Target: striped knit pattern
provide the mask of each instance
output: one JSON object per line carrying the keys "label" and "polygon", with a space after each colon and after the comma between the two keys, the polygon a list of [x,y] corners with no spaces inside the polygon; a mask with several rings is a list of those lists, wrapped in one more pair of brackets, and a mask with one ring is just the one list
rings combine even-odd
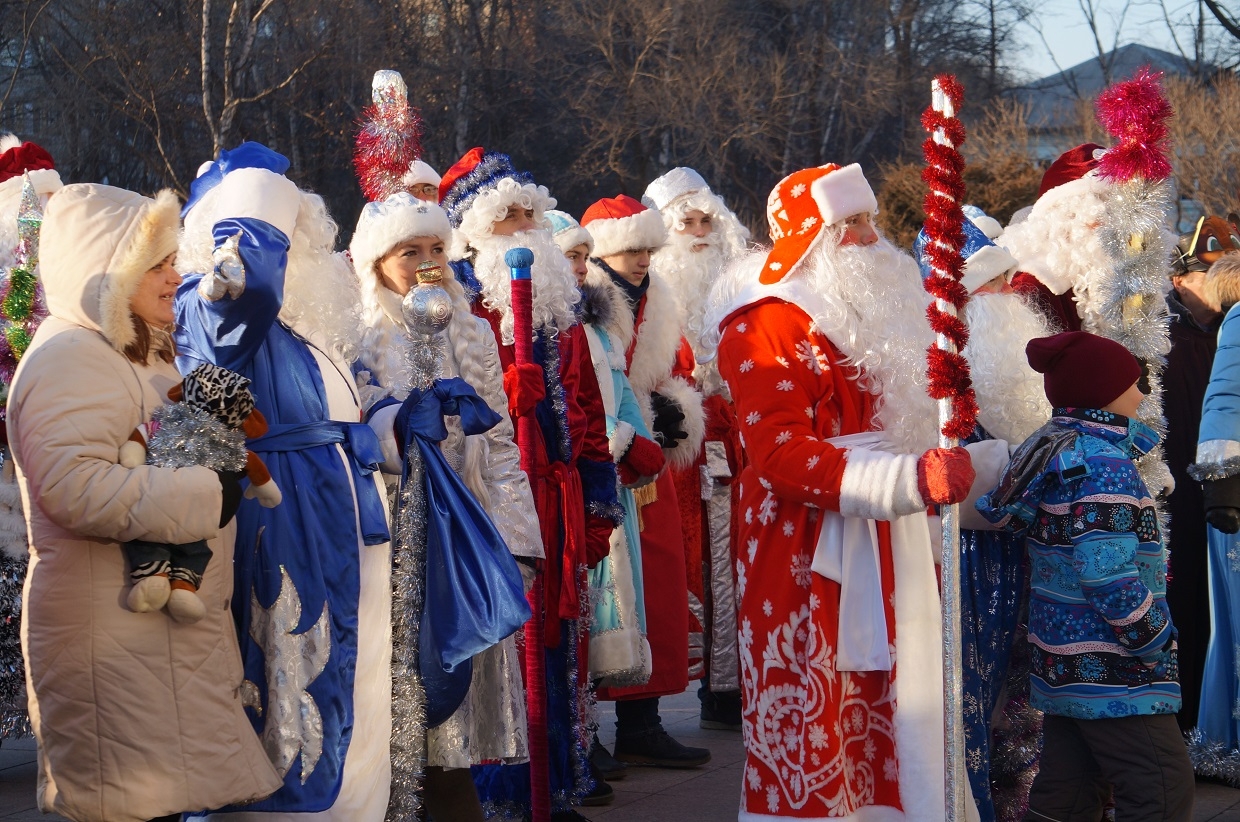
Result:
{"label": "striped knit pattern", "polygon": [[483,191],[496,185],[501,179],[512,178],[522,185],[531,184],[535,181],[529,172],[519,172],[515,169],[509,156],[498,152],[486,152],[479,163],[468,173],[456,180],[442,198],[440,205],[447,212],[452,228],[459,228],[466,213],[477,196]]}
{"label": "striped knit pattern", "polygon": [[1165,599],[1166,555],[1154,502],[1132,461],[1157,444],[1157,434],[1140,422],[1098,410],[1058,409],[1049,426],[1076,432],[1075,442],[1055,456],[1027,485],[1020,499],[1000,510],[991,509],[989,494],[978,502],[978,510],[989,519],[1025,536],[1031,567],[1029,638],[1032,648],[1031,700],[1035,707],[1054,715],[1091,719],[1177,712],[1181,705],[1173,627]]}

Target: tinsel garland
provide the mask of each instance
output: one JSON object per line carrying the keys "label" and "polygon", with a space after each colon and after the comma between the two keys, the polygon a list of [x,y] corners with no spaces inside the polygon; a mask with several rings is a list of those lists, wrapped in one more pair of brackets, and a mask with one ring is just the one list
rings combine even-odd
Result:
{"label": "tinsel garland", "polygon": [[1190,760],[1196,775],[1222,780],[1233,787],[1240,788],[1240,750],[1232,748],[1222,742],[1208,738],[1199,728],[1194,728],[1185,735]]}
{"label": "tinsel garland", "polygon": [[359,133],[355,142],[354,163],[361,187],[368,201],[381,201],[404,188],[403,178],[413,162],[422,157],[423,122],[417,109],[409,105],[406,86],[398,71],[382,70],[375,73],[372,85],[372,104],[363,110]]}
{"label": "tinsel garland", "polygon": [[[426,557],[428,521],[425,464],[419,447],[413,442],[404,450],[405,467],[394,517],[392,593],[393,597],[392,718],[391,754],[392,778],[386,819],[392,822],[409,822],[424,819],[424,782],[427,757],[427,700],[420,669],[420,627],[425,605]],[[402,319],[413,344],[404,348],[406,369],[415,388],[428,389],[438,377],[447,351],[446,334],[453,312],[451,299],[441,286],[443,274],[440,265],[426,260],[416,268],[417,285],[402,300]]]}
{"label": "tinsel garland", "polygon": [[26,708],[26,686],[19,630],[22,608],[22,591],[28,560],[25,555],[14,557],[0,549],[0,740],[29,736],[32,732]]}
{"label": "tinsel garland", "polygon": [[426,697],[419,670],[419,634],[425,596],[425,552],[427,523],[424,467],[419,449],[413,446],[406,451],[406,474],[402,481],[393,523],[392,620],[392,681],[391,788],[386,818],[391,822],[406,822],[423,818],[423,787],[427,754]]}
{"label": "tinsel garland", "polygon": [[[11,381],[19,360],[28,347],[38,326],[47,315],[41,288],[35,274],[38,264],[38,242],[42,216],[39,199],[27,175],[23,183],[18,213],[18,242],[15,250],[13,267],[0,273],[0,379],[6,390]],[[4,419],[4,408],[0,406],[0,419]]]}
{"label": "tinsel garland", "polygon": [[[1163,413],[1161,376],[1170,347],[1169,314],[1162,292],[1175,239],[1165,226],[1174,202],[1166,122],[1173,112],[1161,92],[1158,75],[1142,70],[1132,79],[1110,87],[1098,97],[1097,110],[1100,123],[1120,142],[1103,156],[1097,173],[1112,182],[1104,199],[1104,216],[1098,229],[1101,246],[1113,265],[1106,276],[1090,283],[1088,297],[1082,305],[1083,328],[1120,343],[1148,365],[1150,391],[1138,408],[1137,418],[1165,437],[1166,423]],[[1172,483],[1161,444],[1136,462],[1144,482],[1155,497]],[[1165,505],[1158,503],[1165,532]]]}
{"label": "tinsel garland", "polygon": [[[928,349],[928,393],[936,400],[950,399],[951,415],[942,425],[942,435],[954,439],[965,439],[974,431],[978,412],[967,361],[961,353],[968,341],[968,331],[960,317],[968,300],[968,292],[961,283],[964,263],[962,256],[965,188],[963,178],[964,160],[958,149],[966,138],[964,126],[955,116],[963,101],[963,89],[953,75],[939,75],[934,81],[951,106],[950,112],[939,111],[932,105],[922,115],[922,126],[931,135],[922,143],[926,164],[921,176],[930,188],[923,205],[926,215],[925,230],[929,240],[924,250],[933,273],[923,281],[924,289],[936,298],[926,310],[931,329],[950,343],[950,347],[933,346]],[[939,303],[950,305],[955,311],[946,311]]]}
{"label": "tinsel garland", "polygon": [[148,442],[147,464],[175,468],[202,466],[215,470],[242,471],[246,468],[246,440],[243,430],[230,428],[207,411],[193,408],[183,403],[175,403],[161,406],[152,413],[152,418],[159,426]]}

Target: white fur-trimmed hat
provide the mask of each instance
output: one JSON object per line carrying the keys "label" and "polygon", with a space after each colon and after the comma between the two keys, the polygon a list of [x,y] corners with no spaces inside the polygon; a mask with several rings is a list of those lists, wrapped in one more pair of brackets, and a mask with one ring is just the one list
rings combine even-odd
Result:
{"label": "white fur-trimmed hat", "polygon": [[583,214],[581,225],[587,229],[594,240],[594,256],[603,257],[639,249],[659,249],[667,240],[667,230],[661,214],[629,196],[622,194],[614,198],[604,198],[591,205]]}
{"label": "white fur-trimmed hat", "polygon": [[442,177],[428,164],[420,159],[415,159],[410,165],[408,170],[400,180],[404,187],[410,188],[416,185],[429,184],[438,188]]}
{"label": "white fur-trimmed hat", "polygon": [[589,253],[593,253],[594,247],[594,240],[589,231],[580,225],[576,219],[566,212],[555,210],[547,210],[545,216],[550,225],[554,240],[562,251],[566,253],[571,249],[583,244],[588,247]]}
{"label": "white fur-trimmed hat", "polygon": [[678,199],[700,191],[710,192],[710,187],[697,171],[687,167],[676,167],[651,182],[641,198],[642,203],[655,210],[662,211]]}
{"label": "white fur-trimmed hat", "polygon": [[367,277],[373,270],[374,265],[399,243],[417,237],[437,237],[446,244],[450,242],[452,233],[447,214],[438,205],[420,200],[405,192],[397,192],[381,202],[373,202],[366,205],[360,216],[350,244],[350,255],[359,277]]}

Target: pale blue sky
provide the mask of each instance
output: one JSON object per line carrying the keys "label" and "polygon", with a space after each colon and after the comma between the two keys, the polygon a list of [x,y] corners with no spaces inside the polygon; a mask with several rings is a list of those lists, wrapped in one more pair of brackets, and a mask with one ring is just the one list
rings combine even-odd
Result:
{"label": "pale blue sky", "polygon": [[[1078,0],[1040,0],[1035,17],[1046,37],[1045,45],[1032,26],[1023,26],[1019,36],[1023,46],[1013,64],[1014,68],[1027,72],[1031,79],[1037,79],[1077,64],[1096,55],[1096,47]],[[1196,19],[1198,0],[1094,0],[1103,45],[1107,51],[1116,45],[1117,26],[1120,45],[1137,42],[1177,54],[1163,12],[1164,5],[1173,20],[1180,24],[1180,42],[1191,57],[1192,46],[1191,33],[1187,21]],[[1207,11],[1207,32],[1218,32],[1218,27]],[[1126,5],[1128,9],[1120,25],[1119,15]],[[1057,69],[1047,49],[1047,44],[1059,65]],[[1240,9],[1240,3],[1229,3],[1223,5]]]}

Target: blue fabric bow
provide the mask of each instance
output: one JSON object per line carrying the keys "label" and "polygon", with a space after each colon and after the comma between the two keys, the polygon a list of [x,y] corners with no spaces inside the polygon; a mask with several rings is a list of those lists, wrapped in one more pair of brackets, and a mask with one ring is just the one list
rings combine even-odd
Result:
{"label": "blue fabric bow", "polygon": [[502,420],[463,379],[437,379],[429,389],[414,389],[401,406],[394,424],[406,450],[417,446],[424,460],[427,503],[425,600],[419,636],[419,667],[426,693],[428,727],[435,727],[450,717],[462,703],[468,691],[472,675],[471,657],[518,631],[531,617],[518,565],[484,509],[447,462],[438,444],[448,436],[444,415],[459,416],[464,434],[475,435],[488,431]]}

